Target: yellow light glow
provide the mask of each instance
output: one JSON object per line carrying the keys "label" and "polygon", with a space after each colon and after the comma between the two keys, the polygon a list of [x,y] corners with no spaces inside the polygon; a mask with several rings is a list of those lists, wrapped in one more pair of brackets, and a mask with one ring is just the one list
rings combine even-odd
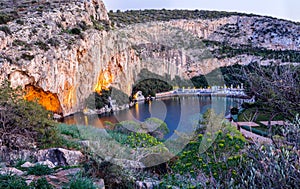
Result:
{"label": "yellow light glow", "polygon": [[62,113],[62,109],[59,101],[57,95],[50,92],[46,92],[40,88],[31,85],[25,86],[26,94],[23,98],[29,101],[36,101],[48,110],[53,112],[56,113],[60,114]]}
{"label": "yellow light glow", "polygon": [[98,82],[97,82],[95,87],[94,90],[95,92],[100,93],[101,93],[102,90],[108,90],[111,83],[113,83],[114,77],[110,71],[111,70],[104,70],[106,71],[101,71],[98,78]]}
{"label": "yellow light glow", "polygon": [[63,95],[63,103],[65,107],[73,107],[73,106],[76,102],[76,91],[74,86],[70,86],[72,85],[68,82],[65,82],[64,86]]}

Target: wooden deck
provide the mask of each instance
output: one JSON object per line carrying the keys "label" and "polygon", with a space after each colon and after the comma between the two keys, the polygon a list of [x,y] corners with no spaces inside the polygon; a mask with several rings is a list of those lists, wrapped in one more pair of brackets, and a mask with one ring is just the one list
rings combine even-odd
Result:
{"label": "wooden deck", "polygon": [[[271,126],[278,125],[286,125],[285,121],[272,121],[270,122]],[[268,121],[261,121],[259,122],[266,126],[268,126]]]}
{"label": "wooden deck", "polygon": [[240,131],[244,136],[245,138],[250,139],[255,143],[266,144],[271,144],[272,142],[273,141],[269,138],[261,136],[251,132],[247,131],[243,129],[240,129]]}
{"label": "wooden deck", "polygon": [[259,125],[257,123],[253,122],[235,122],[240,126],[245,126],[254,127],[258,127]]}
{"label": "wooden deck", "polygon": [[[254,143],[267,144],[271,144],[272,142],[273,141],[269,138],[258,135],[249,131],[245,130],[239,127],[243,125],[252,126],[251,125],[257,126],[259,125],[253,122],[233,122],[232,121],[232,125],[236,126],[238,130],[242,133],[245,138],[248,139],[252,140]],[[242,123],[241,125],[238,123]],[[248,123],[248,125],[246,124]]]}

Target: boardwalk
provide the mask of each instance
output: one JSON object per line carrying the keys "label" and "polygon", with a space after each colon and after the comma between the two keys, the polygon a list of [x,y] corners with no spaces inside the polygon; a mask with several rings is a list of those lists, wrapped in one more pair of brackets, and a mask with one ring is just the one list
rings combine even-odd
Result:
{"label": "boardwalk", "polygon": [[253,122],[235,122],[240,126],[245,126],[254,127],[258,127],[259,125],[257,123]]}
{"label": "boardwalk", "polygon": [[255,143],[266,144],[271,144],[272,142],[273,141],[269,138],[264,137],[251,132],[247,131],[243,129],[240,129],[240,131],[244,136],[245,138],[250,139]]}
{"label": "boardwalk", "polygon": [[[251,132],[245,130],[237,126],[239,125],[239,124],[235,122],[234,122],[231,124],[238,128],[240,132],[244,135],[245,138],[250,139],[255,143],[266,144],[271,144],[272,142],[273,141],[269,138],[261,136]],[[252,125],[251,123],[250,125]]]}
{"label": "boardwalk", "polygon": [[[285,125],[287,124],[283,121],[271,121],[270,124],[271,126],[278,125]],[[261,121],[259,122],[266,126],[268,126],[268,121]]]}

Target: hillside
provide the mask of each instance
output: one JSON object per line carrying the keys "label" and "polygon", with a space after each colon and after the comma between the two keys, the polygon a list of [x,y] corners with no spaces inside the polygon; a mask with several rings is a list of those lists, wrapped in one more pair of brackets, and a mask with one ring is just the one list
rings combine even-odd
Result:
{"label": "hillside", "polygon": [[146,68],[150,71],[160,75],[168,74],[172,80],[176,76],[188,79],[201,74],[206,74],[219,67],[237,64],[248,64],[252,62],[257,62],[261,64],[280,63],[300,63],[300,27],[299,23],[262,16],[223,12],[197,10],[193,11],[179,10],[153,10],[117,12],[107,12],[105,6],[101,0],[65,0],[51,1],[41,0],[37,1],[33,0],[11,1],[5,0],[0,3],[0,80],[9,79],[15,87],[20,85],[27,90],[27,99],[39,98],[41,103],[49,109],[61,115],[67,115],[85,109],[85,100],[92,92],[114,87],[123,91],[127,94],[131,94],[132,87],[142,69]]}

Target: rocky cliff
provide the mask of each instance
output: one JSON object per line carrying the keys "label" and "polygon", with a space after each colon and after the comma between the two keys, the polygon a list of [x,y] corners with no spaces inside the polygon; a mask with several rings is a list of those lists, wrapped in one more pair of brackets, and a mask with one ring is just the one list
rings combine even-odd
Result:
{"label": "rocky cliff", "polygon": [[[54,112],[65,115],[80,111],[84,108],[85,99],[94,91],[98,91],[113,86],[129,94],[140,70],[144,68],[161,75],[169,74],[173,79],[176,75],[187,78],[207,73],[218,67],[237,63],[246,64],[255,61],[267,64],[271,62],[286,63],[294,62],[299,63],[300,33],[299,24],[271,18],[252,16],[227,15],[223,17],[212,18],[178,19],[171,19],[164,21],[141,22],[126,24],[121,22],[127,19],[122,13],[110,13],[110,19],[101,0],[65,0],[51,1],[43,0],[35,1],[23,0],[18,2],[12,1],[1,1],[0,24],[0,80],[9,79],[14,87],[21,86],[27,91],[26,99],[31,100],[38,98],[40,103]],[[265,56],[260,52],[274,53],[273,57]],[[231,50],[222,52],[225,48]],[[289,58],[282,59],[282,55]]]}

